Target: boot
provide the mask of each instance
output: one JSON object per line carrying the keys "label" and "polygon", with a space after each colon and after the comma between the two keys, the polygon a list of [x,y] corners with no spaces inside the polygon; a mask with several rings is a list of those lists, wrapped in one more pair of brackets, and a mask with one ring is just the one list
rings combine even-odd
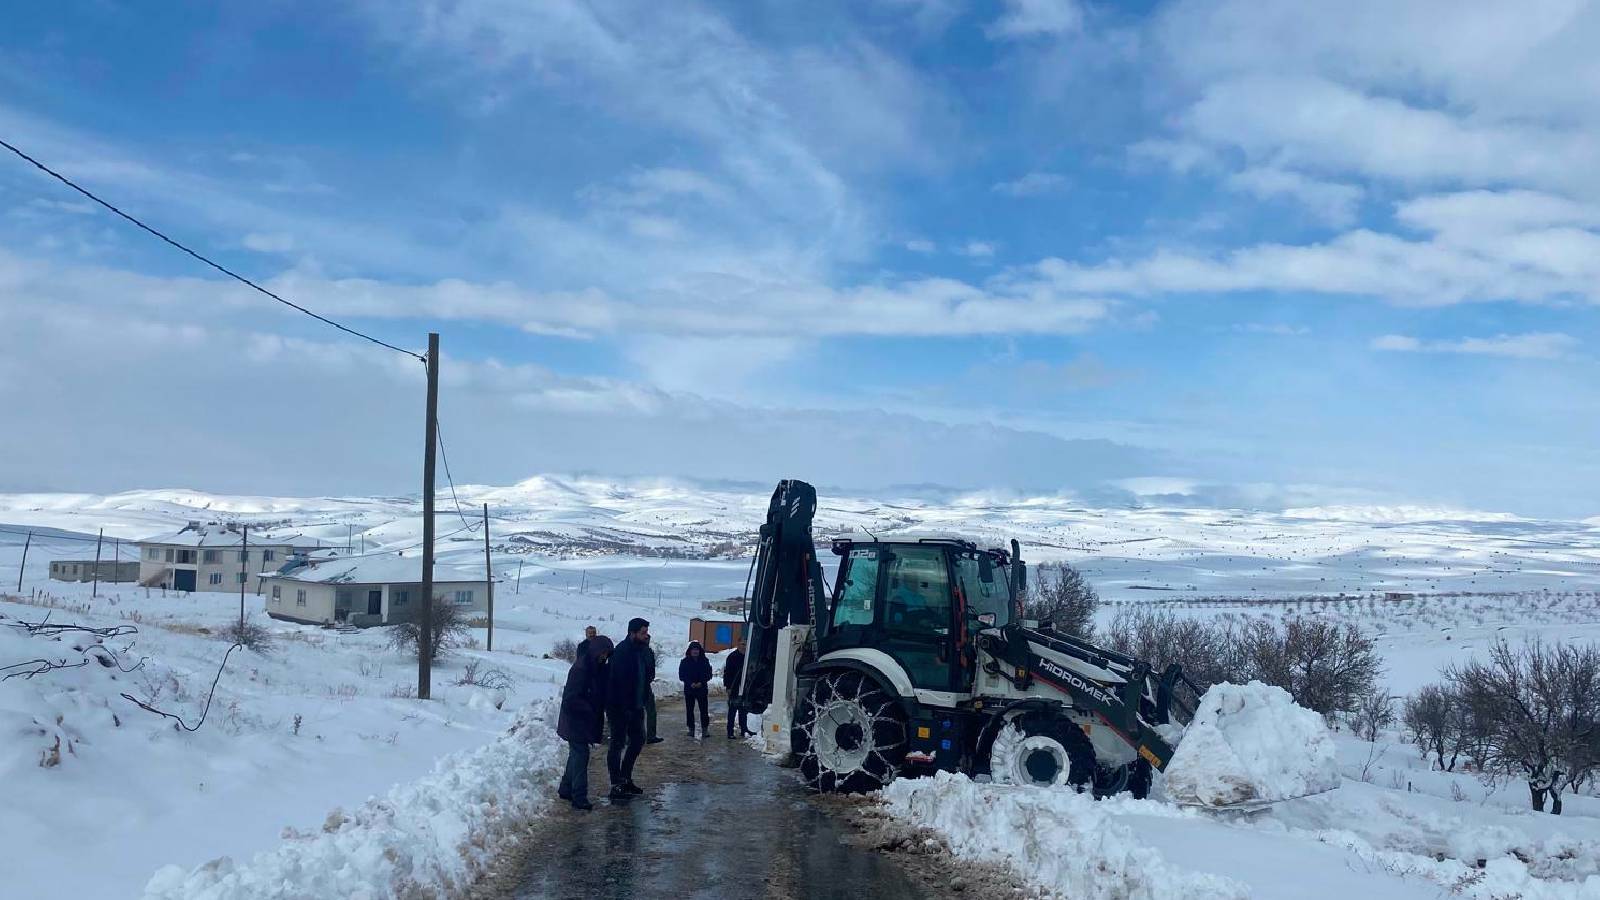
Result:
{"label": "boot", "polygon": [[607,796],[612,801],[624,801],[631,800],[633,795],[626,788],[623,784],[613,785]]}
{"label": "boot", "polygon": [[586,799],[573,799],[570,801],[573,809],[580,811],[590,811],[594,808],[592,803]]}

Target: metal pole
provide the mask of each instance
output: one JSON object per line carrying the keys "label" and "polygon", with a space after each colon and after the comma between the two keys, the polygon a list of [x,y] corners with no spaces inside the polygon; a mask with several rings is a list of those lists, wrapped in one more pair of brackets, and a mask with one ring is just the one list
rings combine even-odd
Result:
{"label": "metal pole", "polygon": [[101,528],[97,537],[96,555],[93,579],[92,598],[97,597],[98,590],[99,572],[103,541],[103,528]]}
{"label": "metal pole", "polygon": [[580,582],[580,594],[585,592],[586,585],[587,573],[584,569]]}
{"label": "metal pole", "polygon": [[418,641],[418,682],[417,695],[419,699],[431,699],[431,657],[432,653],[434,541],[435,537],[434,507],[435,474],[437,439],[437,410],[439,367],[439,334],[429,333],[428,338],[424,467],[422,500],[423,507],[422,603]]}
{"label": "metal pole", "polygon": [[243,525],[240,559],[240,599],[239,616],[240,634],[242,637],[245,620],[246,591],[248,580],[247,568],[248,552],[248,525]]}
{"label": "metal pole", "polygon": [[30,530],[27,535],[22,555],[21,565],[19,567],[19,571],[17,585],[17,591],[19,595],[22,588],[23,574],[25,571],[26,559],[29,547],[31,544],[32,531]]}
{"label": "metal pole", "polygon": [[625,590],[625,594],[624,598],[625,602],[627,602],[631,588],[631,582],[624,580]]}
{"label": "metal pole", "polygon": [[517,581],[514,593],[520,596],[520,585],[522,578],[522,570],[524,561],[519,559],[519,564],[517,574]]}
{"label": "metal pole", "polygon": [[489,522],[487,502],[483,506],[484,544],[486,576],[488,628],[487,632],[486,649],[492,652],[493,646],[494,612],[494,593],[490,547]]}

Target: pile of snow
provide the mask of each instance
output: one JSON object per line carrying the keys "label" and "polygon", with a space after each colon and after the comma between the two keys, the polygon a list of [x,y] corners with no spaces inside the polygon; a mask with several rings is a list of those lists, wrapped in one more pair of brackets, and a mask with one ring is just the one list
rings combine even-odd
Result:
{"label": "pile of snow", "polygon": [[895,780],[882,791],[881,798],[891,816],[940,834],[956,857],[1009,867],[1017,875],[1062,895],[1087,900],[1159,900],[1180,897],[1190,900],[1242,900],[1250,895],[1245,886],[1223,876],[1180,870],[1165,860],[1159,851],[1140,842],[1131,828],[1112,819],[1111,806],[1072,791],[975,784],[964,775],[940,772],[930,778]]}
{"label": "pile of snow", "polygon": [[444,757],[424,779],[393,787],[383,799],[373,798],[350,814],[334,809],[319,833],[304,834],[287,830],[282,844],[241,865],[224,856],[186,872],[179,866],[165,866],[151,878],[144,891],[145,900],[220,900],[248,898],[459,896],[551,801],[553,780],[563,759],[553,726],[559,703],[545,699],[525,708],[507,734],[481,748]]}
{"label": "pile of snow", "polygon": [[1200,699],[1196,712],[1165,772],[1164,789],[1168,798],[1180,803],[1217,807],[1245,803],[1278,801],[1334,789],[1340,784],[1335,744],[1320,714],[1296,705],[1284,689],[1254,681],[1244,685],[1224,683],[1211,687]]}

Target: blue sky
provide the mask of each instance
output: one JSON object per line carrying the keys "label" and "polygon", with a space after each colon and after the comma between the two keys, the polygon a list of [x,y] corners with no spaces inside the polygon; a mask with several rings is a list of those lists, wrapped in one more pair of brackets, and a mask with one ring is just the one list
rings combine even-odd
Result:
{"label": "blue sky", "polygon": [[[1585,4],[1344,3],[1315,9],[1246,2],[1099,4],[1061,0],[683,3],[463,2],[47,5],[14,11],[0,40],[0,135],[223,261],[310,306],[408,347],[441,330],[446,354],[443,420],[459,478],[500,483],[548,470],[766,481],[791,474],[850,489],[906,484],[1076,493],[1098,502],[1180,502],[1274,507],[1337,503],[1430,503],[1575,517],[1600,514],[1595,304],[1600,297],[1599,13]],[[19,162],[0,160],[0,322],[14,350],[0,361],[0,403],[10,409],[0,489],[94,489],[167,486],[292,493],[414,490],[420,413],[417,366],[270,306],[86,205]]]}

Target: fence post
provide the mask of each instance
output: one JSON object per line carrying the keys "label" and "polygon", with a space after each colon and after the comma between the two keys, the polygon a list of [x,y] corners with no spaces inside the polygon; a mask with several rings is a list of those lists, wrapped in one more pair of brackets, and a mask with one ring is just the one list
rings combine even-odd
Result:
{"label": "fence post", "polygon": [[20,595],[28,550],[31,544],[32,531],[30,530],[26,536],[24,548],[22,554],[22,559],[20,564],[17,585],[17,590]]}

